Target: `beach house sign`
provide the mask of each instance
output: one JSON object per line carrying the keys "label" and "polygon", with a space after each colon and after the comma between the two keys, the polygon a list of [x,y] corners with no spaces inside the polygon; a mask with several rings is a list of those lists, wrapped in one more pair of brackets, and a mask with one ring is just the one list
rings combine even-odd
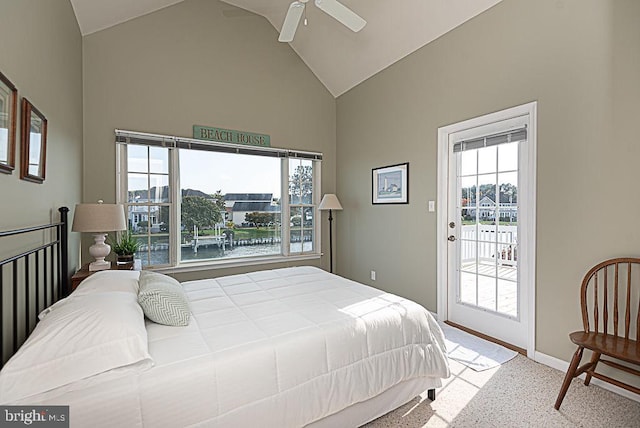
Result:
{"label": "beach house sign", "polygon": [[270,135],[252,133],[248,132],[195,125],[193,127],[193,138],[196,139],[221,142],[247,145],[267,147],[270,147]]}

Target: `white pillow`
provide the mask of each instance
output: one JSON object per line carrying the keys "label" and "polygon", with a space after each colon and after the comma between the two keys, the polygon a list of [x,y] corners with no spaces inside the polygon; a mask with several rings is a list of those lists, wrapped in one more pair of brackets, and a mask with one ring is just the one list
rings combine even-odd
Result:
{"label": "white pillow", "polygon": [[73,296],[58,303],[38,324],[28,339],[0,372],[0,404],[11,402],[60,387],[107,371],[124,367],[140,370],[153,366],[153,361],[148,351],[148,345],[143,313],[134,294],[117,292],[104,292]]}
{"label": "white pillow", "polygon": [[69,297],[60,300],[42,311],[38,316],[40,320],[44,319],[50,312],[61,306],[66,304],[66,301],[85,294],[108,292],[122,292],[137,295],[139,288],[138,280],[140,273],[139,271],[121,270],[123,271],[113,270],[98,271],[85,279]]}
{"label": "white pillow", "polygon": [[140,271],[124,270],[106,270],[97,272],[82,281],[72,295],[80,295],[95,292],[116,291],[137,294],[139,287],[138,282]]}

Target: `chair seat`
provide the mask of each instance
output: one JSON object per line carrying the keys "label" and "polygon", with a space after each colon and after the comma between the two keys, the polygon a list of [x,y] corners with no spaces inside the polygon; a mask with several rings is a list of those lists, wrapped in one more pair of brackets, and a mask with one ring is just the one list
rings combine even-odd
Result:
{"label": "chair seat", "polygon": [[599,352],[605,355],[635,364],[640,364],[640,347],[637,341],[625,339],[624,337],[608,334],[591,332],[577,331],[570,334],[570,340],[575,344],[591,350]]}

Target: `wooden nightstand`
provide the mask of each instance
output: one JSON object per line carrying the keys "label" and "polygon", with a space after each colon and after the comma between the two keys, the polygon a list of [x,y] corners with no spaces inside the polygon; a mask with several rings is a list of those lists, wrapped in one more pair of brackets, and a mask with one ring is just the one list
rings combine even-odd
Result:
{"label": "wooden nightstand", "polygon": [[[95,273],[100,271],[89,271],[89,264],[85,264],[72,276],[71,281],[71,291],[73,292],[83,280]],[[116,262],[112,262],[110,270],[133,270],[133,264],[128,267],[124,267],[123,265],[117,265]]]}

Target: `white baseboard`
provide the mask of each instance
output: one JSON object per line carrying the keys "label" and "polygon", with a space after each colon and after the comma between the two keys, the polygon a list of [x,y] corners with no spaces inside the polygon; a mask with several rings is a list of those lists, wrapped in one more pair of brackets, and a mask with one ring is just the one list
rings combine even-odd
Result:
{"label": "white baseboard", "polygon": [[[534,354],[534,361],[566,373],[570,363],[537,351]],[[591,383],[598,386],[635,401],[640,402],[640,395],[634,393],[630,391],[600,380],[593,377]],[[584,379],[585,377],[585,373],[578,377]]]}

